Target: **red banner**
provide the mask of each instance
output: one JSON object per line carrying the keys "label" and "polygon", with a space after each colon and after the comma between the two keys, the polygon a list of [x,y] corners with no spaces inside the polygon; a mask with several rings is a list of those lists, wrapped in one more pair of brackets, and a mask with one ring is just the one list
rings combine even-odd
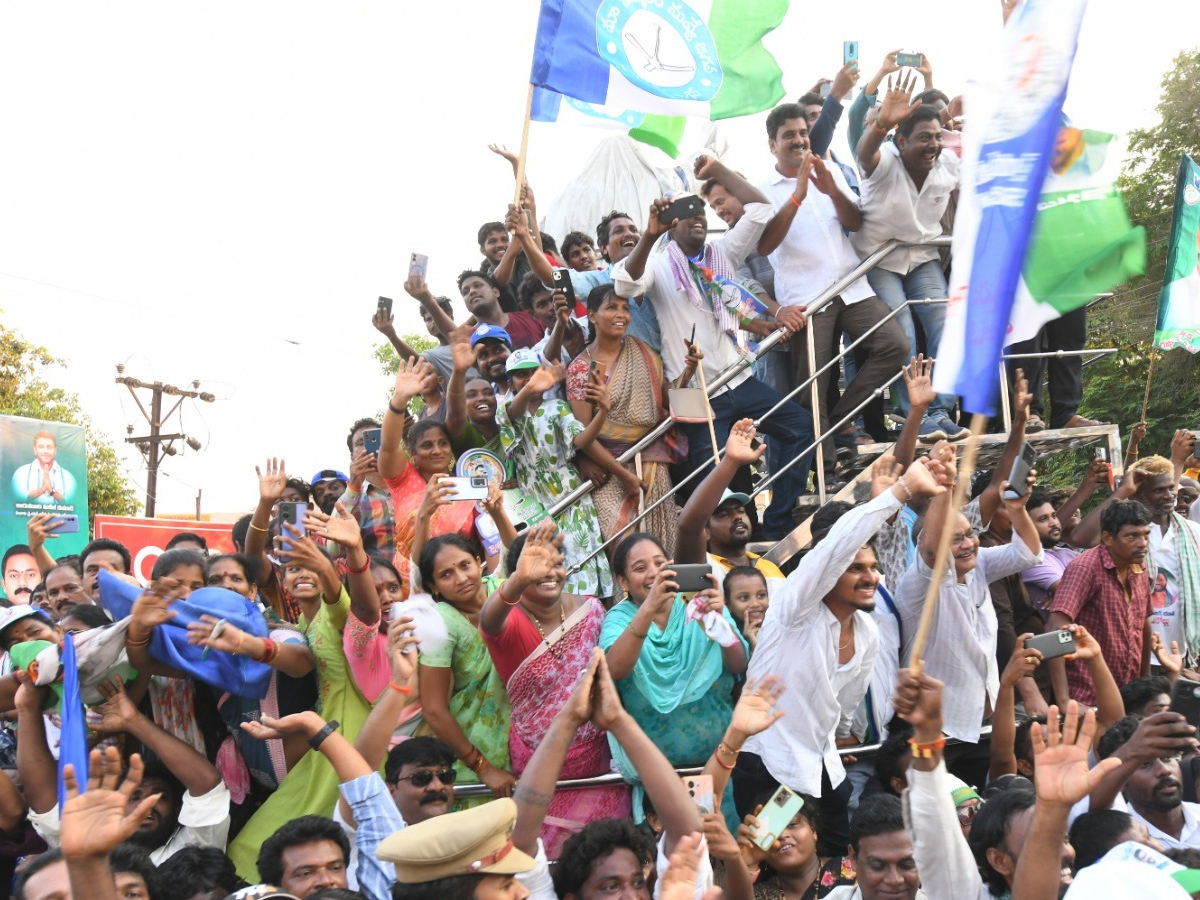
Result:
{"label": "red banner", "polygon": [[167,542],[178,532],[191,532],[200,535],[205,539],[210,553],[234,553],[231,533],[232,523],[217,523],[189,520],[156,519],[100,515],[93,517],[95,538],[106,538],[118,541],[128,548],[133,557],[133,573],[144,583],[149,583],[152,569],[157,558],[164,552]]}

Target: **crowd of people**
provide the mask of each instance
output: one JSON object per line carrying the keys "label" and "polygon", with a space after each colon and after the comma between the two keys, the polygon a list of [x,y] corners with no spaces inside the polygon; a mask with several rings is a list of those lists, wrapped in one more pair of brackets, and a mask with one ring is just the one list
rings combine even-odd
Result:
{"label": "crowd of people", "polygon": [[[275,457],[260,465],[254,509],[231,528],[235,553],[211,553],[199,534],[177,533],[141,585],[126,546],[104,538],[56,560],[50,514],[30,517],[27,543],[5,550],[0,628],[0,857],[17,899],[219,900],[226,896],[388,900],[706,897],[715,884],[731,900],[1011,897],[1107,896],[1117,882],[1158,898],[1200,892],[1188,872],[1200,857],[1200,693],[1187,694],[1200,648],[1200,493],[1193,432],[1180,429],[1166,455],[1138,456],[1145,424],[1134,426],[1122,480],[1099,458],[1072,491],[1007,482],[1042,402],[1018,368],[1012,374],[1012,424],[997,467],[977,475],[958,509],[957,399],[932,390],[943,307],[906,301],[945,298],[948,260],[934,247],[902,247],[810,315],[809,305],[892,238],[917,245],[952,230],[962,104],[934,87],[930,61],[905,74],[892,52],[849,104],[850,155],[832,151],[834,128],[860,76],[854,63],[766,117],[772,171],[756,185],[710,155],[695,161],[697,190],[728,230],[711,241],[703,208],[681,218],[665,196],[642,216],[618,211],[556,243],[538,229],[533,191],[476,235],[483,261],[457,278],[464,317],[413,268],[406,285],[437,345],[418,354],[395,332],[389,300],[372,320],[402,356],[385,415],[349,425],[347,476],[337,465],[304,482]],[[838,449],[889,440],[852,502],[827,501],[811,519],[812,543],[787,575],[749,545],[791,533],[820,431],[825,481],[838,482]],[[92,749],[88,774],[59,770],[67,667],[76,666]],[[787,338],[715,389],[700,417],[683,412],[679,390],[710,385],[745,361],[748,343],[782,330]],[[1051,424],[1080,425],[1079,397],[1058,394]],[[755,468],[775,479],[762,519],[751,493]],[[880,389],[892,382],[898,435],[885,426]],[[935,572],[938,543],[950,537],[947,570]],[[858,342],[841,369],[831,363],[845,342]]]}

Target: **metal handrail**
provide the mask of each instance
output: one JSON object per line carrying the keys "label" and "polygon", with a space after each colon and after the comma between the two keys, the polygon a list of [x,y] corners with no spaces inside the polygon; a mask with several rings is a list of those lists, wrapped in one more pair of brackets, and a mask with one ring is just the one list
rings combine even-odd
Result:
{"label": "metal handrail", "polygon": [[[865,275],[896,248],[908,246],[949,246],[951,239],[947,235],[922,243],[911,243],[892,240],[862,261],[849,273],[824,292],[807,306],[807,314],[811,315],[826,306],[852,283]],[[708,396],[713,396],[731,380],[754,363],[760,357],[785,339],[783,330],[777,330],[760,342],[756,351],[746,351],[743,357],[708,384]],[[623,464],[632,461],[637,454],[663,436],[674,424],[669,416],[615,459]],[[547,515],[552,518],[571,506],[597,486],[589,479],[569,493],[547,510]],[[774,409],[761,418],[765,419]]]}
{"label": "metal handrail", "polygon": [[[627,784],[620,774],[614,772],[596,776],[564,780],[557,782],[555,791]],[[838,752],[841,757],[853,756],[857,759],[871,758],[883,747],[882,741],[870,744],[838,748]],[[455,800],[477,797],[493,796],[491,790],[484,784],[472,783],[454,785]],[[693,776],[702,773],[702,767],[676,768],[677,774],[681,776]],[[992,735],[992,726],[986,725],[980,728],[980,744]],[[947,746],[958,744],[963,742],[947,737]]]}

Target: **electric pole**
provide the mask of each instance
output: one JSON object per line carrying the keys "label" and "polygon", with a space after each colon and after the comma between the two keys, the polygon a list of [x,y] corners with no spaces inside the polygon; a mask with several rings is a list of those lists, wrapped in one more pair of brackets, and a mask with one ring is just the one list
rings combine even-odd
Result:
{"label": "electric pole", "polygon": [[[145,507],[146,518],[154,518],[158,469],[163,455],[174,456],[179,452],[174,443],[178,440],[184,441],[192,450],[199,451],[202,446],[198,440],[181,432],[164,434],[162,428],[166,420],[178,411],[184,399],[196,399],[211,403],[216,399],[212,393],[196,391],[200,386],[198,379],[192,382],[193,391],[160,382],[146,383],[132,377],[124,376],[124,364],[116,364],[117,376],[115,383],[126,385],[149,425],[149,435],[133,436],[134,425],[127,426],[128,437],[124,440],[139,447],[147,463],[147,491]],[[164,395],[178,398],[173,406],[163,415],[162,410],[162,399]],[[137,390],[150,390],[150,411],[146,409]]]}

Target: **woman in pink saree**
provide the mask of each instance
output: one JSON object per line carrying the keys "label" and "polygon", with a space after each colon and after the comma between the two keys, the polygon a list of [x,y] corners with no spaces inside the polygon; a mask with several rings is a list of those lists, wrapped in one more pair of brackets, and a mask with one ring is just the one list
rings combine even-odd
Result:
{"label": "woman in pink saree", "polygon": [[[566,576],[552,520],[548,520],[515,541],[509,551],[506,568],[512,573],[486,601],[480,617],[480,630],[498,673],[506,684],[512,711],[510,751],[513,772],[519,776],[546,734],[552,720],[566,702],[598,642],[605,611],[598,599],[562,594]],[[623,785],[557,791],[550,803],[540,836],[549,859],[556,859],[564,841],[593,820],[631,815],[629,788]],[[569,779],[610,773],[611,759],[606,733],[588,722],[576,732],[560,777]]]}

